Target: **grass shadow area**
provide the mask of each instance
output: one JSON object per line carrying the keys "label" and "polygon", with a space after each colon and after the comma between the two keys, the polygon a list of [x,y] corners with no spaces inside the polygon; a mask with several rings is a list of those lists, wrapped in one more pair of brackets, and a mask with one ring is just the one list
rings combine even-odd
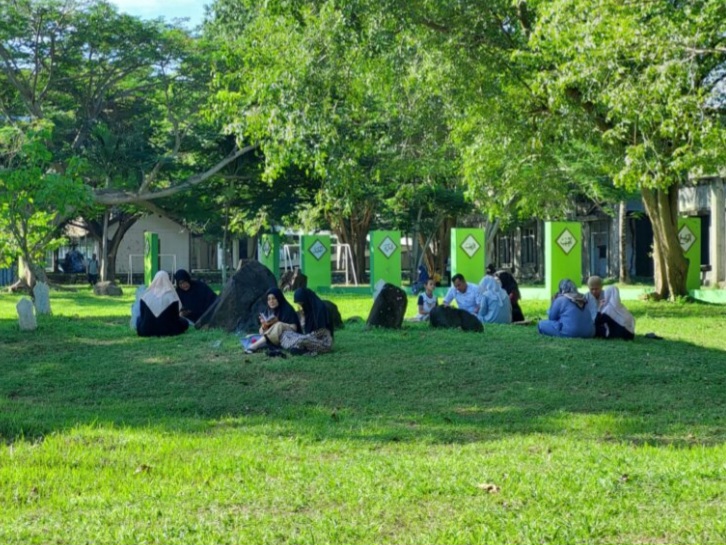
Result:
{"label": "grass shadow area", "polygon": [[[483,334],[433,330],[424,324],[406,324],[401,331],[367,330],[356,324],[336,333],[334,353],[316,357],[268,358],[265,354],[244,355],[237,337],[218,331],[193,331],[175,338],[139,339],[128,327],[128,317],[118,311],[129,300],[104,300],[102,310],[93,296],[56,294],[53,307],[68,314],[40,318],[38,332],[22,334],[0,305],[0,436],[6,443],[81,426],[145,427],[204,434],[232,427],[259,434],[388,443],[411,441],[459,444],[540,433],[599,440],[680,445],[723,443],[726,432],[726,355],[724,348],[722,310],[641,303],[634,311],[639,322],[669,336],[664,342],[638,338],[632,343],[544,338],[532,327],[488,326]],[[350,305],[351,313],[360,314],[363,303],[356,298]],[[534,304],[524,310],[533,316],[543,311],[543,305]],[[85,304],[94,309],[91,316],[80,316]],[[346,301],[339,301],[346,317]]]}

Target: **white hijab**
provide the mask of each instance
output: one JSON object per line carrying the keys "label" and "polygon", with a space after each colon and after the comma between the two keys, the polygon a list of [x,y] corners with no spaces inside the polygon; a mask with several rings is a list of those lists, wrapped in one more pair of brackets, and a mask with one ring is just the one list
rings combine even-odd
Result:
{"label": "white hijab", "polygon": [[181,308],[180,300],[172,283],[166,271],[159,271],[156,275],[141,299],[147,306],[156,318],[167,309],[172,303],[179,303]]}
{"label": "white hijab", "polygon": [[486,275],[482,280],[479,287],[480,293],[482,298],[485,298],[494,305],[500,308],[504,306],[507,299],[508,299],[508,295],[501,285],[500,281],[495,276]]}
{"label": "white hijab", "polygon": [[635,334],[635,320],[632,314],[623,306],[621,302],[618,288],[614,286],[604,289],[603,302],[603,306],[600,312],[608,316],[631,333]]}

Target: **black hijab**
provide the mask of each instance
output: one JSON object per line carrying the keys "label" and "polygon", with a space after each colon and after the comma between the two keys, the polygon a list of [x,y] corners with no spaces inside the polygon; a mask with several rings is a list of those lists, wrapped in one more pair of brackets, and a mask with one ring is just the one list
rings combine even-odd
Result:
{"label": "black hijab", "polygon": [[305,288],[298,288],[294,294],[294,302],[301,305],[304,313],[305,321],[305,333],[311,333],[319,329],[328,329],[333,335],[333,325],[326,306],[323,302],[312,290]]}
{"label": "black hijab", "polygon": [[[191,275],[185,269],[180,269],[173,275],[177,286],[176,290],[180,300],[182,309],[190,311],[188,316],[189,320],[196,322],[216,300],[217,296],[212,289],[203,282],[192,280]],[[182,281],[188,282],[191,287],[187,290],[182,290],[179,286]]]}
{"label": "black hijab", "polygon": [[521,297],[519,290],[517,281],[512,274],[503,270],[499,270],[496,274],[500,281],[503,289],[510,295],[515,292],[516,299],[519,300]]}
{"label": "black hijab", "polygon": [[274,310],[268,307],[268,311],[271,311],[280,322],[290,324],[294,324],[298,332],[302,331],[297,313],[287,300],[281,290],[277,288],[270,288],[265,295],[265,300],[269,295],[273,295],[278,302],[278,306]]}

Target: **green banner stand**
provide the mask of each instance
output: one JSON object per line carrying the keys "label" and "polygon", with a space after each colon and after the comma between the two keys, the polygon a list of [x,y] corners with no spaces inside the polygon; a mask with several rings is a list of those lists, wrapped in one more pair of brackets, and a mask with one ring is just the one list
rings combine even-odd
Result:
{"label": "green banner stand", "polygon": [[678,225],[678,237],[685,256],[688,261],[687,282],[687,290],[693,290],[700,289],[701,285],[701,219],[698,217],[688,217],[686,218],[679,218]]}
{"label": "green banner stand", "polygon": [[399,231],[370,231],[370,272],[371,286],[373,289],[380,280],[400,287],[402,275],[401,258],[401,237]]}
{"label": "green banner stand", "polygon": [[159,243],[158,234],[150,232],[144,232],[144,279],[146,286],[150,285],[159,269]]}
{"label": "green banner stand", "polygon": [[258,261],[270,270],[278,281],[279,280],[280,274],[280,237],[276,234],[261,234],[258,245]]}
{"label": "green banner stand", "polygon": [[301,270],[307,276],[308,282],[308,287],[314,290],[321,288],[330,288],[331,284],[331,245],[329,235],[305,235],[301,237]]}
{"label": "green banner stand", "polygon": [[582,281],[582,231],[581,224],[576,222],[545,222],[545,279],[547,293],[551,296],[557,293],[559,282],[567,277],[579,287]]}
{"label": "green banner stand", "polygon": [[478,284],[482,279],[485,273],[485,233],[483,229],[456,228],[451,230],[451,277],[457,274],[462,274],[467,282]]}

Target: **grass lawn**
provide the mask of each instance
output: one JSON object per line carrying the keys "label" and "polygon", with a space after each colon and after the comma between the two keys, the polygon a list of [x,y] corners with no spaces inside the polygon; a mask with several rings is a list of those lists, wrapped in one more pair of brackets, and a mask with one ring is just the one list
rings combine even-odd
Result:
{"label": "grass lawn", "polygon": [[[20,333],[15,315],[16,296],[0,296],[0,544],[417,544],[725,543],[726,530],[726,306],[631,302],[640,334],[651,330],[666,338],[660,342],[639,337],[632,343],[541,338],[533,327],[487,326],[483,334],[430,330],[425,324],[408,324],[400,331],[365,331],[361,323],[336,332],[334,353],[318,357],[278,358],[243,354],[237,337],[216,331],[192,331],[178,338],[140,339],[127,327],[132,290],[121,299],[98,299],[85,290],[52,292],[53,317],[41,317],[36,333]],[[367,314],[371,298],[332,295],[344,317]],[[527,317],[543,315],[546,302],[523,302]],[[409,315],[415,314],[414,299],[409,298]]]}

